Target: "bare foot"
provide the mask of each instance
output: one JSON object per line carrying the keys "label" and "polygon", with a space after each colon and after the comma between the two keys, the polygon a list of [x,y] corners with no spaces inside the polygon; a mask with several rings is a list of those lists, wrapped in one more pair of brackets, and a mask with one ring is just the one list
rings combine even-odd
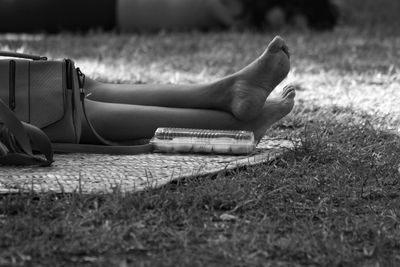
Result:
{"label": "bare foot", "polygon": [[229,86],[232,90],[229,90],[229,98],[227,110],[240,120],[245,121],[250,121],[258,117],[262,111],[266,99],[273,90],[287,75],[290,69],[289,52],[284,40],[281,37],[277,36],[271,42],[263,54],[250,64],[238,72],[226,78],[225,82],[229,82]]}
{"label": "bare foot", "polygon": [[295,87],[291,85],[284,87],[281,97],[272,99],[267,99],[263,107],[260,115],[255,119],[251,121],[245,123],[245,129],[253,131],[255,139],[258,143],[265,133],[267,129],[271,127],[274,123],[278,121],[290,113],[294,105],[295,91]]}

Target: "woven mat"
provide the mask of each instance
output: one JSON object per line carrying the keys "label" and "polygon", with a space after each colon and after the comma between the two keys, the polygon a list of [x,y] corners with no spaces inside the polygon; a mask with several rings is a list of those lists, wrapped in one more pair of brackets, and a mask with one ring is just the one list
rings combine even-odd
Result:
{"label": "woven mat", "polygon": [[202,176],[240,167],[246,165],[253,165],[270,161],[293,147],[293,143],[286,140],[271,140],[263,139],[258,145],[255,154],[244,156],[203,155],[197,154],[166,154],[156,153],[127,156],[84,154],[55,154],[55,161],[51,167],[0,167],[0,193],[11,193],[24,191],[66,193],[78,192],[86,194],[101,193],[109,193],[117,190],[121,192],[132,192],[162,186],[174,180],[196,176]]}

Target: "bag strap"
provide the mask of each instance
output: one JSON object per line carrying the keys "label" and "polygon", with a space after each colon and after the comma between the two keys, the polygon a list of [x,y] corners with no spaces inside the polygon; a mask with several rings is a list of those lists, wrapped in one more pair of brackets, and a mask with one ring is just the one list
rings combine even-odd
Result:
{"label": "bag strap", "polygon": [[94,135],[103,145],[76,144],[67,144],[53,143],[52,145],[54,150],[58,152],[71,153],[86,153],[109,154],[115,154],[128,155],[144,153],[148,153],[152,151],[154,147],[150,144],[136,145],[123,145],[117,142],[110,141],[99,134],[91,122],[91,121],[87,114],[86,109],[85,101],[86,97],[84,90],[85,76],[78,67],[76,70],[78,75],[78,82],[80,93],[80,99],[82,107],[83,114],[88,126]]}
{"label": "bag strap", "polygon": [[[5,155],[0,157],[0,164],[15,165],[33,165],[50,166],[53,161],[53,152],[49,138],[45,135],[43,131],[32,125],[20,122],[13,112],[8,108],[4,102],[0,99],[0,121],[8,130],[15,140],[16,144],[15,145],[19,151],[12,151]],[[36,150],[42,153],[45,157],[45,159],[34,155],[32,150]],[[10,140],[11,144],[14,140]],[[3,144],[3,149],[5,149]]]}
{"label": "bag strap", "polygon": [[19,58],[35,60],[47,60],[47,57],[40,56],[27,54],[14,52],[2,51],[0,51],[0,56],[5,57],[10,57]]}

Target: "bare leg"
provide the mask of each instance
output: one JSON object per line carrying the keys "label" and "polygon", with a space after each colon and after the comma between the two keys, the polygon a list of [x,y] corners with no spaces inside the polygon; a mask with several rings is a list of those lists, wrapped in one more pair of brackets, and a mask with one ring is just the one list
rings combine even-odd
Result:
{"label": "bare leg", "polygon": [[102,83],[86,78],[86,87],[89,94],[88,99],[96,101],[114,103],[139,105],[184,108],[193,108],[216,109],[220,108],[223,96],[220,92],[220,87],[217,83],[199,84],[187,84],[183,85],[169,84],[162,85],[144,84],[114,84]]}
{"label": "bare leg", "polygon": [[89,99],[97,101],[126,104],[180,108],[215,109],[226,111],[231,113],[240,120],[247,121],[251,120],[257,117],[262,110],[265,100],[275,87],[284,79],[288,72],[290,67],[288,49],[283,39],[279,37],[276,37],[261,56],[245,68],[231,75],[209,84],[193,85],[143,85],[109,84],[101,83],[88,79],[86,88],[89,90]]}
{"label": "bare leg", "polygon": [[[253,131],[257,140],[261,139],[267,129],[274,123],[289,113],[293,106],[295,93],[293,87],[287,87],[280,98],[266,101],[261,113],[257,118],[247,122],[241,121],[228,112],[204,109],[188,109],[152,106],[146,106],[88,101],[87,105],[88,114],[99,133],[109,139],[117,141],[151,138],[158,127],[176,127],[193,128],[231,130],[246,130]],[[84,126],[84,131],[82,135],[82,143],[97,143],[95,137]]]}

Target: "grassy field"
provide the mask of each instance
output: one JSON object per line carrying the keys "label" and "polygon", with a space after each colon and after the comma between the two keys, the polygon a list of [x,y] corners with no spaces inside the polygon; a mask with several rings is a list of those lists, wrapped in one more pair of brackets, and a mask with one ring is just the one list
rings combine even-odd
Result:
{"label": "grassy field", "polygon": [[[400,29],[388,21],[388,16],[373,15],[364,6],[371,8],[373,1],[366,1],[361,12],[349,17],[356,6],[346,8],[343,24],[333,32],[324,33],[279,31],[291,48],[292,71],[284,83],[294,82],[300,84],[294,111],[268,131],[269,136],[302,139],[301,145],[273,162],[220,174],[212,177],[200,177],[174,183],[158,189],[124,195],[116,193],[107,195],[80,195],[24,194],[0,196],[0,266],[260,266],[400,266]],[[0,35],[0,49],[42,54],[54,57],[72,57],[87,75],[104,81],[146,83],[193,83],[211,80],[231,72],[245,65],[258,55],[275,33],[190,33],[146,35],[122,34],[96,32],[86,35]]]}

